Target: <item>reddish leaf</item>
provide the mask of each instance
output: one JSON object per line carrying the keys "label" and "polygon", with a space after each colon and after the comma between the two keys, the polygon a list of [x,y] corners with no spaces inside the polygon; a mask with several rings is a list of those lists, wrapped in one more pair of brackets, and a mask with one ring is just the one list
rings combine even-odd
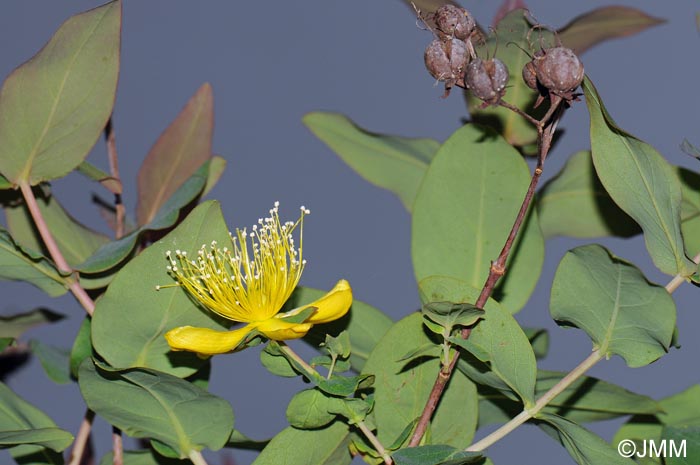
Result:
{"label": "reddish leaf", "polygon": [[497,27],[498,23],[509,13],[514,10],[521,9],[527,10],[528,8],[523,0],[504,0],[496,13],[492,22],[493,28]]}
{"label": "reddish leaf", "polygon": [[666,22],[662,19],[653,17],[641,11],[634,8],[618,6],[611,6],[597,9],[576,17],[569,23],[559,30],[559,37],[564,45],[575,50],[577,53],[581,53],[605,40],[624,37],[638,33],[648,28]]}
{"label": "reddish leaf", "polygon": [[139,225],[145,225],[153,219],[160,208],[181,185],[196,172],[199,167],[211,157],[211,149],[213,129],[213,99],[211,86],[206,82],[198,90],[178,116],[161,135],[145,159],[138,176],[138,193],[137,220]]}

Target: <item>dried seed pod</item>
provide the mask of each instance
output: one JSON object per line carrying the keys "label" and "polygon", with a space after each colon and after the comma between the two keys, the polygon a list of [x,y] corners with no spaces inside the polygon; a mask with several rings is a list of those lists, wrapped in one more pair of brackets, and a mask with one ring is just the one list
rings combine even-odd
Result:
{"label": "dried seed pod", "polygon": [[471,14],[465,9],[450,4],[446,4],[437,9],[434,14],[434,20],[440,35],[443,40],[453,37],[462,40],[467,40],[477,26]]}
{"label": "dried seed pod", "polygon": [[572,93],[582,82],[584,75],[584,69],[583,65],[579,59],[571,49],[564,47],[553,47],[555,48],[546,49],[541,56],[535,56],[534,63],[537,79],[541,85],[556,95],[566,98],[572,98]]}
{"label": "dried seed pod", "polygon": [[482,60],[476,57],[467,67],[464,80],[467,88],[478,98],[488,104],[496,104],[504,95],[509,77],[509,73],[505,64],[500,60],[496,58],[488,60]]}
{"label": "dried seed pod", "polygon": [[534,90],[538,90],[536,72],[536,68],[534,60],[526,63],[522,70],[522,76],[524,81],[528,87]]}
{"label": "dried seed pod", "polygon": [[428,46],[425,51],[424,57],[426,67],[431,75],[439,81],[445,81],[446,95],[454,84],[463,85],[464,71],[469,60],[469,54],[466,45],[463,41],[454,38],[444,42],[438,39],[433,40]]}

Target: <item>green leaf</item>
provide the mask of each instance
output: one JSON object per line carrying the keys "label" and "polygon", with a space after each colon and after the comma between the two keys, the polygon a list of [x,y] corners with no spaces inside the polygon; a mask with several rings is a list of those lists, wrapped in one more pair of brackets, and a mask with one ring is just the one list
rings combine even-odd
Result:
{"label": "green leaf", "polygon": [[[354,370],[360,373],[370,353],[382,337],[392,325],[391,319],[379,310],[361,301],[354,299],[350,310],[343,318],[326,324],[314,326],[303,340],[315,347],[324,342],[327,334],[338,334],[343,331],[347,331],[350,337],[351,351],[349,360]],[[298,287],[285,305],[282,311],[287,311],[310,303],[325,295],[326,291],[305,287]]]}
{"label": "green leaf", "polygon": [[10,431],[0,431],[0,448],[5,448],[23,444],[29,444],[41,446],[57,451],[62,451],[71,444],[73,440],[73,436],[68,432],[58,428],[39,428],[41,429]]}
{"label": "green leaf", "polygon": [[460,465],[469,463],[473,463],[484,457],[481,452],[468,452],[446,445],[427,445],[419,447],[407,448],[399,450],[391,455],[397,465]]}
{"label": "green leaf", "polygon": [[[509,103],[529,113],[539,116],[543,115],[547,107],[547,103],[541,106],[533,112],[533,107],[537,94],[525,84],[522,78],[522,70],[525,64],[531,60],[530,56],[523,50],[534,52],[527,40],[527,36],[532,27],[526,16],[528,13],[523,9],[514,9],[499,21],[495,29],[489,33],[486,41],[476,47],[477,54],[482,57],[489,56],[498,44],[510,44],[508,47],[498,47],[498,57],[507,67],[509,71],[508,87],[505,98]],[[535,143],[537,138],[537,130],[530,122],[514,112],[501,107],[495,107],[481,108],[482,101],[476,98],[469,92],[465,92],[469,111],[473,122],[489,126],[495,129],[510,145],[521,147],[530,145]],[[552,35],[549,31],[537,30],[538,45],[540,36],[543,43],[548,44]]]}
{"label": "green leaf", "polygon": [[[461,280],[478,289],[482,287],[488,275],[491,261],[499,255],[519,210],[530,181],[527,166],[518,152],[492,131],[472,125],[466,125],[455,132],[442,146],[429,168],[415,201],[412,228],[412,254],[415,273],[418,281],[433,275],[450,276]],[[494,298],[510,311],[515,312],[522,308],[533,291],[539,277],[544,257],[544,243],[533,209],[519,234],[507,264],[508,272],[495,291]]]}
{"label": "green leaf", "polygon": [[[649,397],[632,392],[614,384],[603,381],[596,378],[583,376],[572,383],[560,394],[550,401],[544,409],[545,412],[556,414],[572,421],[581,423],[604,420],[632,414],[639,415],[652,415],[661,412],[661,405]],[[490,389],[485,389],[481,392],[479,427],[494,423],[504,423],[522,411],[522,405],[512,400],[512,396]],[[540,398],[568,373],[539,370],[535,390],[535,397]]]}
{"label": "green leaf", "polygon": [[208,166],[208,174],[206,183],[202,191],[201,196],[203,197],[207,195],[216,185],[220,179],[227,165],[227,161],[222,157],[217,155],[213,155],[210,159]]}
{"label": "green leaf", "polygon": [[313,429],[323,427],[331,423],[335,419],[336,415],[328,411],[332,401],[324,393],[317,389],[306,389],[295,394],[288,406],[286,412],[286,416],[287,420],[291,426],[302,429]]}
{"label": "green leaf", "polygon": [[46,46],[37,54],[10,74],[0,92],[0,172],[13,183],[27,182],[32,185],[48,180],[63,177],[79,165],[87,155],[101,134],[112,111],[118,78],[121,21],[121,2],[115,1],[70,18],[58,29]]}
{"label": "green leaf", "polygon": [[471,326],[483,317],[484,311],[469,303],[463,302],[435,301],[427,301],[422,305],[421,312],[427,318],[445,328],[449,331],[456,326]]}
{"label": "green leaf", "polygon": [[328,407],[328,411],[341,416],[347,419],[349,424],[355,425],[366,419],[373,407],[373,400],[371,401],[359,398],[341,398],[333,397],[329,406]]}
{"label": "green leaf", "polygon": [[546,422],[538,424],[544,431],[564,446],[575,461],[580,465],[635,465],[634,461],[628,458],[623,457],[613,448],[601,438],[575,423],[559,416],[545,413],[540,413],[537,418]]}
{"label": "green leaf", "polygon": [[439,147],[439,143],[431,139],[406,138],[372,133],[356,125],[342,114],[323,112],[312,112],[303,117],[303,122],[315,135],[325,143],[346,163],[361,176],[372,184],[395,193],[400,198],[406,210],[411,211],[418,188],[429,164]]}
{"label": "green leaf", "polygon": [[685,247],[688,253],[693,256],[700,252],[700,174],[677,166],[677,171],[681,184],[682,197],[683,199],[681,206],[681,229],[684,241]]}
{"label": "green leaf", "polygon": [[[407,364],[398,360],[412,349],[431,342],[423,329],[421,314],[414,313],[395,324],[378,343],[364,367],[363,372],[376,375],[374,416],[376,422],[379,440],[384,444],[390,444],[401,434],[405,427],[421,414],[440,368],[440,362],[436,359],[429,359],[421,363],[411,362]],[[455,372],[435,412],[431,426],[431,439],[433,443],[446,444],[456,447],[466,447],[472,438],[475,430],[477,415],[477,399],[475,385],[460,372]]]}
{"label": "green leaf", "polygon": [[110,371],[96,367],[92,360],[87,360],[80,366],[79,379],[80,388],[88,407],[130,436],[138,438],[149,437],[162,442],[179,453],[181,458],[187,457],[189,452],[206,448],[217,450],[225,446],[233,427],[233,413],[228,402],[209,393],[186,381],[168,374],[143,368]]}
{"label": "green leaf", "polygon": [[239,431],[234,429],[231,434],[229,440],[226,445],[227,448],[232,448],[254,450],[261,451],[271,440],[255,440],[248,437]]}
{"label": "green leaf", "polygon": [[[491,370],[523,399],[526,407],[534,404],[534,391],[537,371],[535,355],[526,335],[510,313],[505,310],[496,302],[490,299],[484,307],[485,313],[482,320],[472,330],[469,338],[465,340],[458,337],[449,338],[451,342],[458,345],[471,353],[481,361],[489,364]],[[437,276],[427,278],[418,283],[422,299],[453,300],[472,302],[478,298],[479,291],[456,279]],[[470,371],[466,370],[469,376]]]}
{"label": "green leaf", "polygon": [[[70,434],[57,428],[55,423],[45,414],[41,410],[30,404],[13,392],[4,384],[0,382],[0,432],[14,432],[23,431],[31,435],[33,431],[48,429],[52,431],[51,436],[55,441],[49,445],[56,451],[64,450],[74,439]],[[18,463],[23,464],[41,463],[46,464],[62,464],[62,459],[60,455],[37,445],[21,445],[10,449],[10,453]]]}
{"label": "green leaf", "polygon": [[92,323],[92,340],[94,348],[110,365],[123,368],[135,366],[151,368],[182,377],[189,376],[202,366],[204,360],[189,352],[171,352],[164,336],[165,332],[175,327],[188,325],[216,329],[226,329],[210,313],[195,304],[184,289],[178,287],[156,290],[156,286],[172,284],[174,279],[167,273],[166,251],[179,249],[189,251],[193,254],[204,244],[216,239],[221,245],[231,240],[218,203],[208,201],[195,208],[177,228],[127,263],[118,273],[101,299],[97,301]]}
{"label": "green leaf", "polygon": [[614,203],[597,177],[589,151],[581,151],[571,156],[558,175],[546,183],[537,195],[537,207],[539,223],[545,237],[564,236],[583,238],[610,236],[628,237],[640,233],[639,226]]}
{"label": "green leaf", "polygon": [[38,340],[30,340],[30,348],[32,352],[39,360],[47,376],[54,382],[60,384],[65,384],[71,381],[69,361],[70,350],[46,344]]}
{"label": "green leaf", "polygon": [[665,465],[693,465],[696,461],[698,456],[700,456],[700,427],[667,427],[663,428],[662,437],[666,442]]}
{"label": "green leaf", "polygon": [[[163,457],[151,450],[140,450],[130,451],[128,450],[123,452],[123,465],[190,465],[192,461],[186,460],[181,460]],[[103,456],[100,462],[100,465],[113,465],[113,452],[109,452]]]}
{"label": "green leaf", "polygon": [[69,366],[71,375],[77,379],[80,364],[87,358],[93,356],[93,351],[91,339],[91,319],[86,316],[83,321],[75,338],[70,354]]}
{"label": "green leaf", "polygon": [[260,353],[260,360],[263,366],[271,373],[277,376],[284,377],[296,377],[300,375],[300,371],[299,373],[290,362],[279,350],[276,342],[271,341]]}
{"label": "green leaf", "polygon": [[112,193],[117,194],[122,194],[122,185],[120,180],[113,177],[109,174],[88,162],[84,161],[77,167],[77,171],[89,179],[100,183],[104,187]]}
{"label": "green leaf", "polygon": [[11,189],[14,187],[12,183],[3,176],[0,173],[0,190],[4,190]]}
{"label": "green leaf", "polygon": [[142,226],[152,223],[165,204],[188,179],[206,162],[211,158],[211,149],[213,130],[213,96],[211,86],[206,82],[200,87],[177,117],[161,135],[144,160],[138,175],[138,202],[136,215],[138,224]]}
{"label": "green leaf", "polygon": [[639,440],[653,440],[657,441],[661,439],[664,426],[681,427],[700,427],[700,384],[696,384],[682,392],[668,397],[659,401],[662,411],[654,416],[646,415],[635,415],[617,431],[612,442],[615,446],[624,439]]}
{"label": "green leaf", "polygon": [[353,460],[347,448],[350,437],[347,425],[341,422],[336,422],[326,428],[313,430],[302,430],[291,427],[287,427],[274,437],[252,464],[255,465],[278,465],[282,464],[299,465],[348,465]]}
{"label": "green leaf", "polygon": [[529,341],[534,353],[536,359],[541,359],[547,356],[549,348],[549,334],[547,330],[543,328],[531,328],[523,327],[522,329]]}
{"label": "green leaf", "polygon": [[13,343],[15,339],[11,337],[0,337],[0,354],[3,351]]}
{"label": "green leaf", "polygon": [[[41,194],[36,197],[39,209],[58,246],[69,265],[75,266],[83,262],[101,246],[110,241],[106,236],[83,225],[66,212],[54,196]],[[48,250],[43,246],[43,242],[25,203],[21,203],[14,206],[5,206],[5,213],[9,230],[12,235],[23,247],[41,252],[48,257]]]}
{"label": "green leaf", "polygon": [[336,357],[344,358],[344,359],[348,358],[351,352],[351,343],[348,331],[343,331],[336,337],[327,334],[324,346],[331,356]]}
{"label": "green leaf", "polygon": [[590,115],[591,129],[590,128],[593,160],[598,176],[613,200],[642,227],[647,248],[655,265],[665,274],[689,276],[698,268],[685,254],[680,224],[681,202],[682,201],[680,183],[674,170],[654,148],[619,128],[607,112],[595,88],[589,79],[585,78],[583,87]]}
{"label": "green leaf", "polygon": [[35,251],[27,249],[16,243],[6,230],[0,227],[0,280],[8,280],[25,281],[30,283],[53,297],[59,296],[67,292],[66,279],[62,277],[51,261]]}
{"label": "green leaf", "polygon": [[552,318],[584,330],[594,342],[594,347],[606,356],[617,354],[624,358],[629,367],[636,367],[647,365],[668,352],[675,326],[676,314],[674,301],[664,288],[648,282],[640,271],[631,264],[614,256],[600,245],[589,245],[576,248],[568,252],[562,260],[556,272],[552,286],[550,308]]}
{"label": "green leaf", "polygon": [[643,31],[648,28],[664,23],[665,20],[650,16],[643,12],[634,8],[621,6],[610,6],[596,9],[575,18],[558,31],[558,37],[565,46],[574,50],[578,55],[599,43],[607,40],[629,36]]}
{"label": "green leaf", "polygon": [[103,274],[125,260],[133,251],[141,235],[148,231],[158,231],[170,228],[178,222],[182,210],[189,205],[193,200],[199,196],[206,183],[209,165],[205,163],[172,195],[162,207],[154,219],[148,224],[115,241],[104,244],[89,258],[77,267],[82,275]]}
{"label": "green leaf", "polygon": [[28,312],[6,316],[0,316],[0,337],[8,337],[17,339],[26,331],[34,327],[45,324],[53,323],[62,320],[66,316],[44,308],[38,308]]}

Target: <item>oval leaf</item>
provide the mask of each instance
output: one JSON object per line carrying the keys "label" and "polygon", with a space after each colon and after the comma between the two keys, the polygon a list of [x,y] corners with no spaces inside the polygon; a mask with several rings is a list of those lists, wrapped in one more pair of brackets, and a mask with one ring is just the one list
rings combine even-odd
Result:
{"label": "oval leaf", "polygon": [[121,2],[115,1],[70,18],[64,23],[40,52],[13,72],[6,80],[0,94],[0,172],[13,183],[27,182],[32,185],[66,175],[81,163],[101,134],[112,111],[118,78],[121,21]]}
{"label": "oval leaf", "polygon": [[578,465],[635,465],[634,461],[619,454],[617,450],[598,436],[579,425],[564,418],[552,414],[540,413],[537,417],[547,423],[538,424],[544,431],[564,446]]}
{"label": "oval leaf", "polygon": [[166,271],[166,251],[180,249],[188,251],[194,255],[201,245],[216,240],[222,244],[230,240],[218,203],[209,201],[202,204],[190,213],[183,223],[161,240],[149,247],[120,270],[101,299],[97,301],[92,323],[92,341],[96,351],[111,365],[117,367],[146,367],[183,377],[190,376],[206,361],[189,352],[171,352],[163,335],[173,327],[189,325],[217,329],[224,329],[207,311],[195,305],[183,289],[176,287],[157,291],[155,286],[173,284],[173,279]]}
{"label": "oval leaf", "polygon": [[[499,255],[519,210],[530,181],[527,166],[518,152],[492,131],[472,125],[466,125],[458,130],[443,144],[427,172],[415,202],[413,216],[412,255],[416,277],[419,282],[428,276],[439,275],[454,277],[477,289],[482,287],[489,272],[490,262]],[[533,209],[521,230],[507,265],[508,272],[493,295],[508,311],[515,312],[523,307],[531,294],[538,279],[544,258],[544,243]]]}
{"label": "oval leaf", "polygon": [[137,221],[140,226],[150,223],[164,204],[186,180],[192,176],[211,156],[211,150],[213,130],[213,98],[211,86],[206,82],[198,90],[178,116],[161,135],[146,157],[139,171],[138,178],[138,192]]}
{"label": "oval leaf", "polygon": [[79,381],[81,392],[89,408],[129,435],[138,438],[149,437],[164,443],[179,453],[181,458],[187,457],[190,451],[206,448],[218,450],[226,444],[233,428],[233,413],[228,402],[186,381],[168,374],[143,368],[112,371],[96,367],[91,358],[80,364]]}
{"label": "oval leaf", "polygon": [[[375,375],[375,405],[374,412],[380,443],[391,444],[399,437],[408,424],[420,416],[440,368],[439,360],[435,359],[401,362],[401,358],[412,349],[431,342],[423,328],[422,317],[418,312],[401,320],[392,327],[376,346],[362,372]],[[456,447],[466,447],[474,434],[477,416],[477,398],[475,385],[460,372],[455,372],[435,412],[431,428],[431,442],[439,444],[445,444]]]}
{"label": "oval leaf", "polygon": [[[525,333],[510,313],[505,310],[496,302],[490,299],[485,304],[483,319],[473,329],[469,338],[465,340],[457,336],[449,340],[470,352],[482,362],[487,363],[492,371],[497,376],[522,399],[526,407],[534,405],[534,392],[537,372],[535,354]],[[439,299],[461,302],[474,302],[478,297],[479,291],[456,279],[444,277],[429,277],[419,283],[422,300]],[[468,376],[473,370],[465,370]],[[472,379],[478,381],[477,377]]]}
{"label": "oval leaf", "polygon": [[651,363],[666,353],[671,342],[676,320],[676,309],[672,298],[664,288],[650,283],[636,267],[614,256],[600,245],[589,245],[570,250],[559,264],[552,286],[550,309],[551,317],[560,322],[564,322],[584,330],[594,342],[594,347],[607,356],[617,354],[624,358],[630,367],[638,367]]}
{"label": "oval leaf", "polygon": [[679,179],[672,168],[654,148],[619,128],[608,113],[591,81],[586,76],[583,86],[589,111],[591,128],[590,133],[594,166],[599,178],[614,201],[643,228],[647,249],[655,264],[662,272],[672,275],[690,276],[698,268],[685,254],[681,231],[680,217],[682,196]]}
{"label": "oval leaf", "polygon": [[269,465],[292,464],[317,465],[347,465],[351,463],[352,457],[348,450],[350,436],[347,425],[341,422],[336,422],[326,428],[313,430],[302,430],[291,427],[287,427],[274,437],[252,464],[255,465]]}
{"label": "oval leaf", "polygon": [[51,262],[39,253],[29,249],[25,249],[15,242],[6,230],[0,227],[0,279],[22,281],[29,282],[53,297],[60,296],[67,291],[65,280]]}
{"label": "oval leaf", "polygon": [[337,113],[314,112],[306,115],[303,119],[304,124],[320,139],[324,142],[346,163],[361,176],[371,183],[395,193],[400,199],[407,210],[411,211],[417,190],[431,160],[439,148],[439,143],[431,139],[408,138],[371,133],[354,124],[349,118]]}
{"label": "oval leaf", "polygon": [[583,238],[610,236],[628,237],[641,232],[638,225],[614,203],[597,177],[589,151],[581,151],[571,156],[558,175],[546,183],[537,195],[537,208],[540,227],[545,237],[564,236]]}

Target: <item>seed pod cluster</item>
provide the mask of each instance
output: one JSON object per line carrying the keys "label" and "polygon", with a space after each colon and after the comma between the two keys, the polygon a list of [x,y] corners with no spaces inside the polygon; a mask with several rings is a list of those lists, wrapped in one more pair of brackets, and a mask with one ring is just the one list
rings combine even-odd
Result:
{"label": "seed pod cluster", "polygon": [[473,34],[476,29],[476,24],[472,16],[467,10],[450,4],[441,6],[432,16],[432,21],[436,25],[435,38],[427,47],[424,54],[425,65],[431,75],[436,79],[445,83],[445,93],[442,97],[447,97],[453,86],[465,87],[464,80],[465,72],[470,60],[476,56],[471,40]]}
{"label": "seed pod cluster", "polygon": [[575,91],[583,81],[584,73],[583,64],[572,50],[566,47],[558,46],[536,52],[531,62],[526,63],[522,71],[523,79],[529,87],[555,95],[570,101],[576,98]]}

